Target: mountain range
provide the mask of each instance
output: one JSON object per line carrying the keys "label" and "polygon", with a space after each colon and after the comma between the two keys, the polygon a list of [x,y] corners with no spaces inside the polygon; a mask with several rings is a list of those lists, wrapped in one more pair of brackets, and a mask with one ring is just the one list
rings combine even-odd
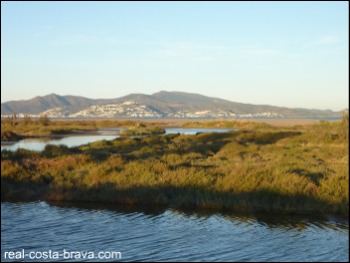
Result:
{"label": "mountain range", "polygon": [[180,92],[173,92],[161,91],[151,95],[139,94],[130,94],[123,97],[112,99],[91,99],[79,96],[61,96],[56,94],[52,94],[44,96],[38,96],[30,100],[10,101],[1,104],[1,116],[3,117],[16,113],[20,115],[28,114],[34,116],[46,115],[49,117],[70,118],[90,118],[94,117],[107,118],[201,118],[276,118],[280,117],[295,118],[322,118],[341,117],[344,111],[338,111],[296,108],[279,107],[267,105],[257,105],[234,102],[222,99],[204,96],[199,94]]}

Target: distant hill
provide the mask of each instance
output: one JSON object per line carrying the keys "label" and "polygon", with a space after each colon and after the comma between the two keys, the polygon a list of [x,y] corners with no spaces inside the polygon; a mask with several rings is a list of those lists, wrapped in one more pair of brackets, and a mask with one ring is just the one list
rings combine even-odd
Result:
{"label": "distant hill", "polygon": [[95,104],[100,104],[112,102],[114,100],[93,99],[89,99],[84,97],[78,96],[62,96],[55,94],[51,94],[41,97],[40,95],[29,100],[12,101],[6,102],[1,104],[1,114],[11,114],[14,112],[18,113],[39,114],[44,111],[54,108],[59,107],[63,107],[67,108],[72,112],[77,111]]}
{"label": "distant hill", "polygon": [[1,116],[15,113],[37,115],[45,114],[51,117],[118,117],[125,118],[129,117],[162,118],[217,118],[222,117],[227,118],[231,117],[240,118],[254,118],[259,117],[263,118],[290,117],[313,118],[325,118],[338,117],[342,116],[343,111],[336,112],[329,110],[325,110],[294,108],[279,107],[267,105],[260,105],[246,104],[190,93],[161,91],[151,95],[139,94],[130,94],[123,97],[111,99],[90,99],[79,96],[61,96],[56,94],[52,94],[41,97],[39,96],[29,100],[13,101],[6,102],[1,104]]}

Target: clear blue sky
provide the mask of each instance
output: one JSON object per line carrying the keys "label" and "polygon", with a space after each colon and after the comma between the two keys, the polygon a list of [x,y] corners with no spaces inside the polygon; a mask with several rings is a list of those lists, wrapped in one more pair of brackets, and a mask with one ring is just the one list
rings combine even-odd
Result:
{"label": "clear blue sky", "polygon": [[62,95],[77,95],[93,98],[114,98],[133,93],[151,94],[160,90],[193,92],[239,102],[294,107],[340,110],[348,107],[349,81],[349,27],[348,2],[139,2],[7,2],[1,1],[1,101],[25,99],[55,93]]}

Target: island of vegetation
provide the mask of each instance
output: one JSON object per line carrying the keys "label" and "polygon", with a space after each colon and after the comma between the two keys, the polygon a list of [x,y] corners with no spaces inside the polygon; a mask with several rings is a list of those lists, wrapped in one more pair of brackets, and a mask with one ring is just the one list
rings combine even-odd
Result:
{"label": "island of vegetation", "polygon": [[[103,140],[78,147],[69,148],[65,146],[48,145],[41,153],[22,149],[13,152],[5,150],[1,152],[1,200],[15,199],[102,202],[155,206],[159,205],[177,208],[185,207],[207,208],[219,210],[237,210],[288,213],[330,213],[347,215],[349,207],[349,122],[347,114],[342,121],[321,121],[317,124],[287,127],[276,127],[265,124],[230,120],[185,123],[183,127],[210,127],[237,128],[239,130],[225,133],[201,133],[194,135],[175,134],[134,137],[123,137],[110,141]],[[85,127],[100,127],[104,122],[85,121]],[[12,126],[12,132],[23,135],[15,129],[23,124]],[[51,121],[47,126],[55,128],[55,121]],[[71,125],[77,125],[76,121],[72,121]],[[32,131],[34,136],[38,129]]]}
{"label": "island of vegetation", "polygon": [[166,129],[158,127],[158,125],[167,125],[167,122],[152,122],[145,124],[140,121],[124,120],[118,121],[120,120],[51,120],[45,115],[35,119],[31,118],[29,115],[19,119],[15,113],[11,117],[3,118],[1,121],[1,142],[13,142],[27,138],[43,138],[58,137],[72,135],[97,134],[99,129],[99,128],[114,127],[126,128],[120,131],[120,135],[125,136],[139,136],[164,134]]}
{"label": "island of vegetation", "polygon": [[146,127],[146,125],[144,124],[138,124],[138,125],[127,128],[129,129],[122,130],[120,131],[120,135],[125,136],[143,136],[156,135],[165,134],[165,132],[166,132],[164,128],[156,127]]}
{"label": "island of vegetation", "polygon": [[27,138],[50,137],[57,136],[61,136],[69,134],[84,134],[84,133],[97,131],[98,127],[97,127],[95,122],[89,121],[81,121],[77,120],[73,121],[51,121],[48,117],[44,115],[39,118],[35,119],[32,118],[28,115],[23,118],[18,118],[16,114],[14,114],[10,117],[1,119],[1,142],[13,141],[17,141],[21,139]]}

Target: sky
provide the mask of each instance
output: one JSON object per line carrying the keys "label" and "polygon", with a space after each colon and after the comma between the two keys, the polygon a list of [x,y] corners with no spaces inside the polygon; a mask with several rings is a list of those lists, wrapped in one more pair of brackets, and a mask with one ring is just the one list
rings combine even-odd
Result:
{"label": "sky", "polygon": [[91,98],[115,98],[134,93],[151,94],[162,90],[192,92],[242,103],[261,104],[299,108],[341,110],[349,106],[349,2],[155,2],[21,2],[1,1],[1,101],[22,100],[54,93],[61,95],[76,95]]}

